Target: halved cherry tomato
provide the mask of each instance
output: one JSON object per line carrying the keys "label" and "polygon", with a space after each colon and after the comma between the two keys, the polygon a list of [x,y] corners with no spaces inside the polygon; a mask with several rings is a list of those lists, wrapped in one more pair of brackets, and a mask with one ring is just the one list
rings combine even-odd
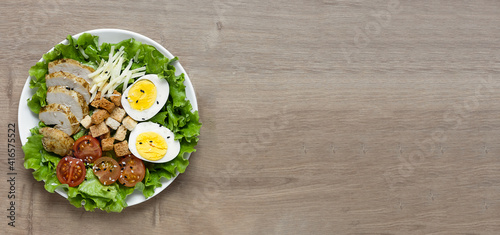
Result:
{"label": "halved cherry tomato", "polygon": [[117,161],[112,158],[108,157],[101,157],[94,162],[93,169],[94,174],[98,177],[100,182],[105,185],[109,185],[113,183],[117,180],[120,175],[120,168],[117,162]]}
{"label": "halved cherry tomato", "polygon": [[71,157],[67,156],[60,160],[57,166],[56,170],[56,174],[59,181],[63,184],[68,184],[68,186],[73,187],[77,186],[83,182],[85,178],[86,172],[85,166],[83,160],[76,158]]}
{"label": "halved cherry tomato", "polygon": [[74,153],[73,151],[74,156],[83,160],[88,163],[92,163],[93,162],[102,156],[102,152],[100,144],[98,140],[90,135],[86,135],[81,137],[74,143],[73,149]]}
{"label": "halved cherry tomato", "polygon": [[119,160],[119,164],[121,168],[121,174],[119,180],[119,182],[125,186],[130,187],[134,187],[137,183],[142,181],[144,179],[145,173],[145,167],[143,161],[140,159],[131,154],[126,156]]}

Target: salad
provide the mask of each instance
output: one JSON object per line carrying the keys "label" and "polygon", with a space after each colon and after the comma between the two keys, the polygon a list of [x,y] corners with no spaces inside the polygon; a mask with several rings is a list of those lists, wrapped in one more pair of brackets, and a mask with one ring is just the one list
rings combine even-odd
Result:
{"label": "salad", "polygon": [[[23,148],[25,155],[24,168],[34,170],[33,175],[36,180],[45,182],[45,189],[52,193],[57,189],[64,190],[70,203],[77,207],[83,207],[90,212],[98,209],[110,212],[120,212],[127,206],[126,198],[136,190],[140,192],[147,198],[154,195],[155,189],[162,186],[161,178],[170,179],[184,172],[189,162],[184,155],[195,151],[201,126],[198,111],[194,111],[190,102],[186,97],[184,74],[176,75],[174,64],[179,58],[168,59],[153,46],[142,43],[132,38],[116,43],[106,43],[98,44],[98,37],[85,32],[76,39],[69,35],[66,43],[57,44],[53,50],[43,55],[43,60],[30,68],[30,88],[37,92],[26,102],[30,110],[39,116],[41,122],[30,130],[31,134]],[[70,70],[74,66],[90,70],[87,74],[81,74],[76,70]],[[62,68],[54,73],[56,68]]]}

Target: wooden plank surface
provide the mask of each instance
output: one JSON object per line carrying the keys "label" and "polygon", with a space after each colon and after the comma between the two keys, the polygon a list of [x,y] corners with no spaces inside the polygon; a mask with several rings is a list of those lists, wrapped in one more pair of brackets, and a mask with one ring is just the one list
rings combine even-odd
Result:
{"label": "wooden plank surface", "polygon": [[[0,7],[0,40],[1,102],[0,155],[0,192],[0,230],[5,234],[89,233],[124,234],[172,233],[183,234],[497,234],[500,229],[500,61],[499,55],[500,21],[500,1],[402,1],[393,0],[359,1],[330,0],[314,1],[183,1],[136,1],[104,2],[91,0],[78,2],[64,1],[3,1]],[[8,226],[9,191],[7,155],[8,124],[16,124],[20,94],[31,66],[49,49],[69,35],[96,28],[121,28],[141,33],[160,43],[181,60],[195,88],[203,127],[197,152],[193,154],[188,169],[162,193],[144,203],[127,208],[121,213],[89,212],[73,207],[63,197],[45,191],[42,183],[33,179],[30,171],[23,168],[23,154],[18,136],[16,143],[15,228]]]}

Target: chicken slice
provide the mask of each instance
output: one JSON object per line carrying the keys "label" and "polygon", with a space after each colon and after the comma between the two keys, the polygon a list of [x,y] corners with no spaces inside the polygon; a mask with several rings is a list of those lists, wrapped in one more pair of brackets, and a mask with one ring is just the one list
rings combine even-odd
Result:
{"label": "chicken slice", "polygon": [[91,97],[89,92],[90,86],[88,82],[84,79],[76,76],[70,73],[59,71],[46,75],[46,84],[48,87],[53,86],[64,86],[77,92],[81,94],[84,98],[87,103],[89,103]]}
{"label": "chicken slice", "polygon": [[80,130],[80,126],[77,119],[67,106],[61,104],[57,104],[53,103],[55,104],[50,104],[45,106],[41,108],[39,115],[39,119],[47,125],[55,125],[54,128],[58,129],[69,135],[73,135]]}
{"label": "chicken slice", "polygon": [[62,131],[54,128],[48,127],[43,128],[39,129],[39,133],[44,136],[42,139],[42,143],[45,150],[52,152],[61,156],[69,155],[74,144],[74,139]]}
{"label": "chicken slice", "polygon": [[48,65],[49,73],[53,73],[59,71],[70,73],[78,77],[85,79],[90,85],[92,81],[92,79],[88,77],[89,74],[95,71],[94,69],[88,66],[84,65],[77,61],[72,59],[60,59],[50,62]]}
{"label": "chicken slice", "polygon": [[86,102],[82,95],[77,92],[73,90],[68,89],[63,86],[52,86],[47,88],[47,104],[61,104],[67,106],[76,118],[78,122],[85,116],[87,115],[89,110]]}

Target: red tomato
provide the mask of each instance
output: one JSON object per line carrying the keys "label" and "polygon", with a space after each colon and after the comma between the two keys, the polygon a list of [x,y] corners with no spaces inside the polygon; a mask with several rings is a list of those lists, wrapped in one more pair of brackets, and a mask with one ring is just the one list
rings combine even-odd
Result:
{"label": "red tomato", "polygon": [[56,172],[58,180],[63,184],[68,184],[68,186],[73,187],[77,186],[83,182],[85,178],[86,172],[85,166],[83,160],[67,156],[60,160],[57,166]]}
{"label": "red tomato", "polygon": [[134,187],[137,183],[142,181],[144,179],[145,173],[145,168],[144,164],[141,159],[138,158],[131,154],[126,156],[119,160],[119,164],[121,168],[121,174],[119,180],[119,182],[125,186],[130,187]]}
{"label": "red tomato", "polygon": [[101,157],[94,162],[93,169],[94,174],[98,177],[100,182],[105,185],[109,185],[113,183],[117,180],[120,175],[120,169],[118,164],[117,161],[112,158],[108,157]]}
{"label": "red tomato", "polygon": [[88,163],[92,163],[96,160],[102,156],[102,152],[100,144],[98,140],[90,135],[86,135],[79,138],[74,144],[73,148],[73,152],[74,156],[83,160]]}

